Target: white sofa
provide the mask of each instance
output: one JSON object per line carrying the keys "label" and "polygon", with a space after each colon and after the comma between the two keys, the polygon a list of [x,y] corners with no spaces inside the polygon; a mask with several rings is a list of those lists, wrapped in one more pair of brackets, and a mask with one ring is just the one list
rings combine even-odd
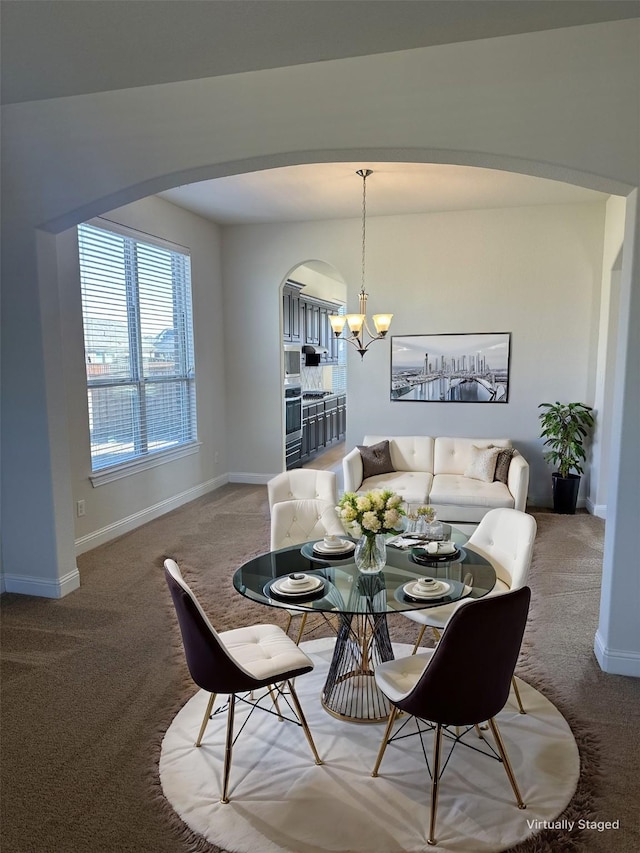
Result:
{"label": "white sofa", "polygon": [[515,450],[509,466],[506,484],[498,481],[488,482],[464,476],[471,460],[473,447],[484,448],[493,447],[512,448],[512,442],[507,439],[484,439],[418,436],[383,436],[367,435],[361,444],[371,446],[388,439],[391,459],[395,471],[363,479],[363,462],[359,451],[356,447],[343,458],[344,492],[363,492],[377,488],[388,488],[399,494],[408,503],[430,503],[441,521],[478,522],[491,509],[505,507],[525,511],[529,479],[529,465],[519,452]]}

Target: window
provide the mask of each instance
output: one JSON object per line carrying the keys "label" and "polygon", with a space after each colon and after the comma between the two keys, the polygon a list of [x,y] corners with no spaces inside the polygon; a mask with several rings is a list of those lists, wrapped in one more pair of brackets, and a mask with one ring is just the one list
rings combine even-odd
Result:
{"label": "window", "polygon": [[94,221],[78,226],[78,234],[92,468],[93,472],[155,458],[181,447],[196,446],[195,380],[189,255],[185,251],[115,225]]}
{"label": "window", "polygon": [[[336,342],[338,357],[338,364],[334,366],[332,375],[333,381],[332,388],[335,393],[346,393],[347,387],[347,345],[342,343],[343,339],[339,338]],[[346,305],[342,305],[336,313],[342,316],[346,315]]]}

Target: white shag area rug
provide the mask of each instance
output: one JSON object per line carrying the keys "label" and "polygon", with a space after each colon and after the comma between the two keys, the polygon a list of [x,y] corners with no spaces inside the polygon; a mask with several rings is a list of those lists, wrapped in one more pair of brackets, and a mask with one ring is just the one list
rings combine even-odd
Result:
{"label": "white shag area rug", "polygon": [[[388,745],[377,779],[371,776],[385,725],[345,723],[326,713],[319,702],[334,643],[322,638],[301,645],[316,663],[314,671],[297,679],[296,688],[323,764],[316,766],[301,728],[256,710],[235,745],[230,777],[230,803],[219,803],[226,728],[226,712],[210,721],[200,749],[193,747],[209,695],[200,690],[177,714],[163,738],[159,769],[163,793],[187,827],[230,853],[419,853],[427,849],[477,853],[496,853],[514,846],[542,828],[541,822],[557,819],[571,799],[579,778],[579,754],[571,730],[559,711],[540,693],[519,679],[519,687],[527,715],[519,714],[512,695],[497,720],[527,809],[519,810],[502,764],[461,745],[457,745],[440,781],[435,847],[426,848],[431,783],[418,736]],[[246,715],[247,705],[236,705],[236,733]],[[411,653],[410,645],[393,645],[396,657]],[[430,762],[432,755],[432,734],[424,739]],[[466,739],[475,746],[483,744],[471,731]]]}

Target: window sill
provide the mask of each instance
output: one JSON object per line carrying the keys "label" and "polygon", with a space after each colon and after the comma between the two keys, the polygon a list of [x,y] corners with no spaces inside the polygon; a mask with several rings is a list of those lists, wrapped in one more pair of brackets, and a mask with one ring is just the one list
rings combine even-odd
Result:
{"label": "window sill", "polygon": [[188,445],[181,446],[172,450],[155,453],[141,459],[137,459],[92,473],[89,478],[94,488],[101,486],[119,479],[124,478],[199,452],[202,442],[196,442]]}

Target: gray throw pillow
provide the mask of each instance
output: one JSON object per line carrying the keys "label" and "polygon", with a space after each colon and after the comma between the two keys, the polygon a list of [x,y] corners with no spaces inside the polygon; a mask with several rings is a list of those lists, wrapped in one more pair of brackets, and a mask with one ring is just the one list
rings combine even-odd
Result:
{"label": "gray throw pillow", "polygon": [[390,454],[389,441],[385,440],[374,445],[368,446],[357,446],[362,458],[363,470],[363,479],[387,473],[396,472],[392,463]]}
{"label": "gray throw pillow", "polygon": [[508,479],[508,474],[511,460],[516,450],[509,448],[500,451],[497,458],[494,476],[494,480],[506,484]]}

